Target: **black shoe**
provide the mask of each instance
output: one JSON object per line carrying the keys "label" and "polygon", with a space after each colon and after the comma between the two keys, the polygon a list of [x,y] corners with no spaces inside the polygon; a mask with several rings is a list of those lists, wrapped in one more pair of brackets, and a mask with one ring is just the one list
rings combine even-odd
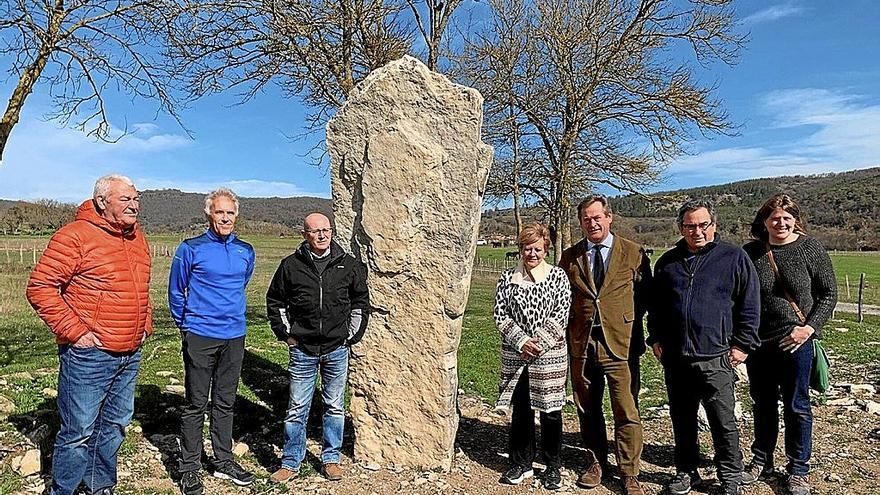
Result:
{"label": "black shoe", "polygon": [[499,481],[501,484],[518,485],[525,479],[532,477],[534,473],[531,467],[528,467],[516,465],[512,465],[502,476]]}
{"label": "black shoe", "polygon": [[722,483],[721,488],[721,495],[741,495],[741,488],[740,484],[734,483]]}
{"label": "black shoe", "polygon": [[560,471],[558,467],[549,467],[544,470],[542,483],[546,490],[557,490],[561,488],[562,484],[561,475]]}
{"label": "black shoe", "polygon": [[678,471],[667,486],[668,492],[673,495],[685,495],[689,493],[693,485],[695,485],[699,483],[701,479],[698,473],[695,471],[689,473]]}
{"label": "black shoe", "polygon": [[239,464],[232,460],[229,460],[216,464],[214,469],[213,476],[220,479],[228,480],[239,486],[247,486],[253,483],[255,476],[251,473],[242,468]]}
{"label": "black shoe", "polygon": [[760,464],[754,461],[752,461],[744,470],[742,473],[741,483],[744,485],[748,485],[760,480],[766,480],[772,477],[774,469],[773,466],[768,466]]}
{"label": "black shoe", "polygon": [[181,492],[182,495],[202,495],[204,491],[203,483],[199,475],[199,471],[188,471],[183,473],[179,483]]}

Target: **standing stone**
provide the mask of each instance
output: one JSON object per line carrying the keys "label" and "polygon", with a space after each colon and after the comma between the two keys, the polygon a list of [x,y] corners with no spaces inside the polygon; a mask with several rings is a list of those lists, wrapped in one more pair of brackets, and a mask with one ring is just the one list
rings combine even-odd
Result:
{"label": "standing stone", "polygon": [[457,353],[464,310],[467,301],[484,189],[492,158],[492,148],[480,141],[483,99],[476,90],[451,83],[446,77],[430,71],[419,61],[406,55],[371,74],[354,89],[345,104],[327,126],[327,142],[331,163],[333,206],[338,242],[368,266],[372,314],[363,342],[354,348],[350,365],[351,413],[355,429],[355,456],[361,462],[450,469],[457,426]]}

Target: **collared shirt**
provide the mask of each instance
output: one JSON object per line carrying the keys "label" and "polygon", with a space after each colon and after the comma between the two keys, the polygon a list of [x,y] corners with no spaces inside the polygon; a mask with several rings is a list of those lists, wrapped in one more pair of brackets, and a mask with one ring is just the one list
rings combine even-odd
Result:
{"label": "collared shirt", "polygon": [[[604,263],[605,273],[609,272],[608,271],[610,257],[610,253],[614,242],[614,234],[609,232],[605,239],[598,243],[604,246],[600,251]],[[587,256],[591,275],[593,272],[593,265],[594,253],[593,249],[596,244],[588,240],[587,241]]]}

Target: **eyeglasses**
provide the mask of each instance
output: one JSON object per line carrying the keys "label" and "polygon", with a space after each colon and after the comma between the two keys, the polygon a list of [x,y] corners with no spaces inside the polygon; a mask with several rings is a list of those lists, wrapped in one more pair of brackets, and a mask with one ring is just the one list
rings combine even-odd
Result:
{"label": "eyeglasses", "polygon": [[321,229],[306,229],[303,231],[307,234],[314,235],[321,233],[319,234],[330,235],[334,229],[330,228],[323,228]]}
{"label": "eyeglasses", "polygon": [[681,229],[688,232],[696,232],[697,230],[702,231],[706,231],[715,224],[712,220],[708,222],[704,222],[697,224],[682,224]]}

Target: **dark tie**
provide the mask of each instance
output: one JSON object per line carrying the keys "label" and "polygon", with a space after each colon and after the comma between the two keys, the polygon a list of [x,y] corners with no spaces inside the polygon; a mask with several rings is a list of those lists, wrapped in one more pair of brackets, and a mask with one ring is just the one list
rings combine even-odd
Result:
{"label": "dark tie", "polygon": [[604,282],[605,270],[604,263],[601,252],[603,245],[595,245],[593,248],[594,253],[593,260],[593,278],[597,293]]}

